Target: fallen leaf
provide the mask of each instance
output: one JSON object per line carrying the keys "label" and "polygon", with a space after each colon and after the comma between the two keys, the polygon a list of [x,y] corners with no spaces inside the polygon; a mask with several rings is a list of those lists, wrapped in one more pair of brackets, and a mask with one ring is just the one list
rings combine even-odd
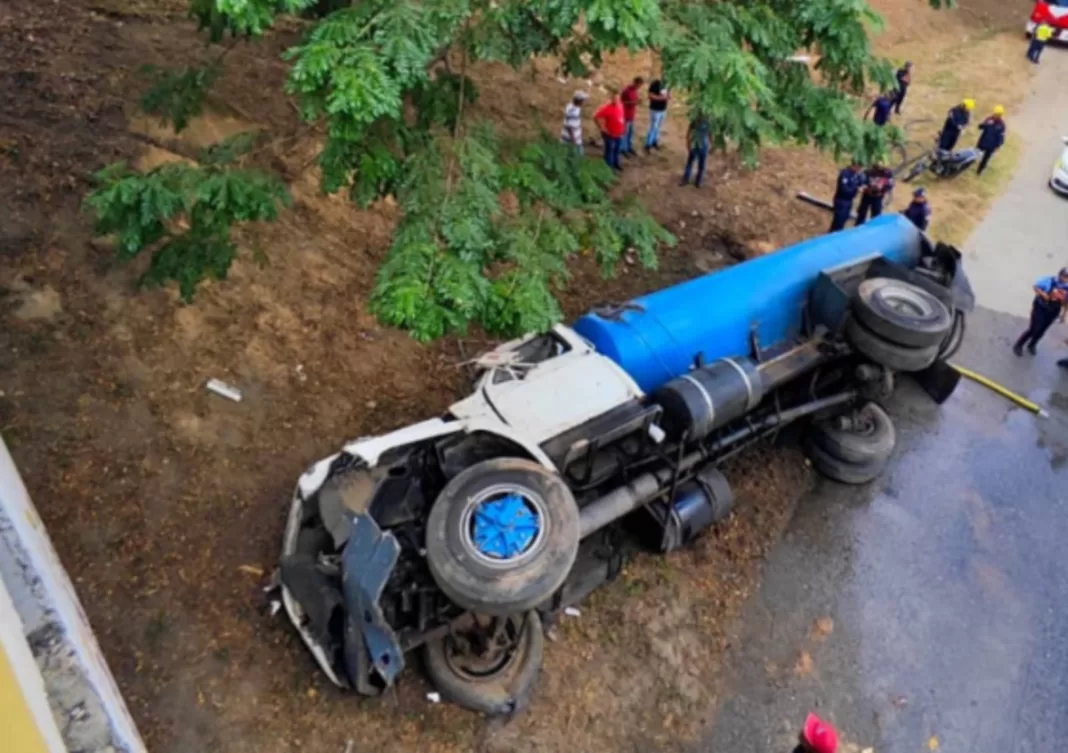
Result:
{"label": "fallen leaf", "polygon": [[795,667],[797,673],[802,676],[808,675],[812,671],[814,664],[809,652],[802,651],[799,657]]}
{"label": "fallen leaf", "polygon": [[309,687],[307,691],[307,696],[312,699],[316,698],[319,692],[313,687]]}
{"label": "fallen leaf", "polygon": [[939,749],[940,745],[938,738],[933,734],[928,741],[927,746],[930,751],[934,751]]}
{"label": "fallen leaf", "polygon": [[264,576],[264,571],[261,567],[247,564],[242,564],[238,568],[241,572],[259,577]]}
{"label": "fallen leaf", "polygon": [[824,616],[815,621],[814,629],[816,634],[821,637],[825,637],[831,634],[834,628],[834,622],[832,618],[828,616]]}
{"label": "fallen leaf", "polygon": [[869,747],[861,751],[861,753],[874,753],[874,748]]}

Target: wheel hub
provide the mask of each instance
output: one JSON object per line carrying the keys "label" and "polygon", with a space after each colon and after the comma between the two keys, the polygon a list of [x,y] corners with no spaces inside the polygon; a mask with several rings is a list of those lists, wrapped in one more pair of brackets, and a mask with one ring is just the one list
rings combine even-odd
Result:
{"label": "wheel hub", "polygon": [[511,560],[530,550],[541,531],[541,517],[536,507],[520,493],[509,492],[480,501],[471,516],[471,539],[478,551],[485,556],[498,560]]}

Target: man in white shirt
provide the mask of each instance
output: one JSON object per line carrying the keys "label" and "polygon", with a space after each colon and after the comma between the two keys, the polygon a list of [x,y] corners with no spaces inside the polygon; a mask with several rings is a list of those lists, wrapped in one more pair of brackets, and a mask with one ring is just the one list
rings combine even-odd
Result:
{"label": "man in white shirt", "polygon": [[588,99],[589,95],[584,91],[576,91],[573,96],[572,101],[566,106],[561,134],[561,142],[571,144],[579,154],[583,154],[582,127],[582,115],[581,110],[583,105]]}

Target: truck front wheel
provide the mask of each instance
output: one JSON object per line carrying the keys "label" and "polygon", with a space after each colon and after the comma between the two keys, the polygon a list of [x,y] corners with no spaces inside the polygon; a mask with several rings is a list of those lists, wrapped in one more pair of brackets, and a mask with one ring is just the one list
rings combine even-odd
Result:
{"label": "truck front wheel", "polygon": [[546,601],[563,583],[575,562],[579,540],[579,510],[571,491],[560,476],[531,461],[515,458],[496,458],[477,463],[455,476],[445,487],[432,505],[426,528],[426,547],[428,566],[439,588],[457,605],[477,613],[499,616],[518,615]]}

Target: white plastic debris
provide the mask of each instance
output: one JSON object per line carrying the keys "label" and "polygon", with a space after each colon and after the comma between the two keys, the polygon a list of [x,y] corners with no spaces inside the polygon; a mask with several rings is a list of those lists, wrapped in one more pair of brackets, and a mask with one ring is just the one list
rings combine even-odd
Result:
{"label": "white plastic debris", "polygon": [[441,697],[440,693],[436,692],[428,692],[426,698],[432,703],[436,704],[441,702]]}
{"label": "white plastic debris", "polygon": [[580,610],[575,607],[569,606],[564,608],[564,614],[569,617],[577,618],[581,616]]}
{"label": "white plastic debris", "polygon": [[295,372],[297,377],[300,382],[306,381],[307,377],[306,373],[304,371],[304,366],[301,364],[297,364],[295,368]]}
{"label": "white plastic debris", "polygon": [[270,616],[273,617],[278,614],[281,609],[282,605],[281,601],[277,600],[272,600],[270,604]]}
{"label": "white plastic debris", "polygon": [[206,387],[208,390],[235,402],[240,402],[242,399],[242,394],[239,389],[217,379],[213,378],[207,382]]}

